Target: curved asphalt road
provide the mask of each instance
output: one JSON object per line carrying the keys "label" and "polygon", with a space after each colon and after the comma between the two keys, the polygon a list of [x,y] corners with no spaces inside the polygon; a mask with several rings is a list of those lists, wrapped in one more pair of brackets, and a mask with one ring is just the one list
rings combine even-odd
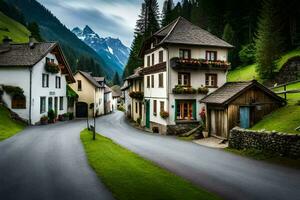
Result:
{"label": "curved asphalt road", "polygon": [[127,124],[124,120],[123,113],[118,112],[102,117],[97,120],[97,131],[102,134],[112,139],[116,142],[125,147],[169,170],[212,192],[214,192],[227,199],[240,199],[244,200],[251,199],[300,199],[300,170],[291,169],[263,162],[245,158],[222,151],[205,147],[192,143],[178,140],[172,137],[149,134],[134,128]]}
{"label": "curved asphalt road", "polygon": [[4,141],[0,142],[0,199],[7,200],[49,200],[84,200],[96,200],[113,199],[111,194],[107,190],[99,181],[96,175],[87,163],[79,135],[80,131],[85,127],[85,121],[76,121],[72,122],[60,123],[54,125],[31,127],[11,138]]}

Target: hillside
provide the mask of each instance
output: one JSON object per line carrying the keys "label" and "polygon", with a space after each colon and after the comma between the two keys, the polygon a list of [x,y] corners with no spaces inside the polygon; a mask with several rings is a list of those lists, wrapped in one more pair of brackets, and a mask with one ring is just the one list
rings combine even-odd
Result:
{"label": "hillside", "polygon": [[[256,79],[261,82],[262,81],[259,77],[256,71],[256,64],[252,64],[252,65],[238,67],[231,71],[230,70],[227,77],[227,81],[246,81],[254,79]],[[276,61],[276,66],[278,72],[286,62],[291,58],[295,56],[300,56],[300,49],[296,49],[291,51],[290,51],[282,55],[281,58]]]}
{"label": "hillside", "polygon": [[23,43],[28,42],[30,33],[27,29],[26,27],[12,19],[7,16],[1,12],[0,13],[0,41],[2,41],[5,36],[7,36],[13,40],[13,42],[19,43]]}
{"label": "hillside", "polygon": [[7,2],[16,7],[22,12],[27,22],[34,22],[38,23],[43,38],[48,41],[57,41],[61,44],[65,54],[67,57],[70,65],[74,71],[76,68],[77,59],[83,56],[88,58],[88,59],[92,58],[100,64],[101,68],[105,74],[109,79],[113,74],[114,70],[112,70],[108,64],[91,48],[78,38],[67,28],[49,11],[43,6],[35,0],[7,0]]}

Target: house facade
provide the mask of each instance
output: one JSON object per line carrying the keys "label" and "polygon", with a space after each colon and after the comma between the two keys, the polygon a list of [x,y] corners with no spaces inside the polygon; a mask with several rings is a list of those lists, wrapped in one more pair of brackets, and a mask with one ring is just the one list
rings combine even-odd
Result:
{"label": "house facade", "polygon": [[[68,112],[67,99],[67,84],[75,82],[73,75],[60,47],[57,43],[48,42],[36,43],[32,42],[24,44],[10,44],[9,41],[4,41],[0,48],[0,84],[3,91],[2,99],[8,108],[10,109],[30,124],[34,125],[40,122],[41,117],[46,116],[49,110],[54,110],[59,116]],[[9,91],[10,90],[22,90],[17,93]]]}
{"label": "house facade", "polygon": [[129,91],[130,85],[128,80],[124,80],[124,82],[121,88],[121,92],[122,92],[121,96],[123,103],[123,105],[125,109],[125,113],[126,117],[131,118],[131,97],[129,95]]}
{"label": "house facade", "polygon": [[106,85],[105,84],[104,97],[104,104],[105,114],[108,114],[112,112],[113,110],[113,99],[112,92],[111,88]]}
{"label": "house facade", "polygon": [[157,32],[143,44],[141,55],[144,59],[144,66],[142,70],[144,86],[145,122],[146,127],[152,129],[156,127],[160,133],[172,133],[185,125],[192,128],[191,124],[198,124],[200,119],[199,113],[204,105],[200,103],[201,99],[221,86],[226,82],[227,71],[231,65],[227,62],[228,50],[233,47],[224,41],[204,30],[192,24],[184,18],[180,17]]}
{"label": "house facade", "polygon": [[77,118],[81,118],[97,116],[105,114],[105,104],[104,100],[105,84],[105,79],[100,77],[93,77],[90,73],[81,71],[78,71],[74,76],[76,82],[72,84],[70,84],[70,86],[78,95],[78,99],[76,103],[75,115]]}

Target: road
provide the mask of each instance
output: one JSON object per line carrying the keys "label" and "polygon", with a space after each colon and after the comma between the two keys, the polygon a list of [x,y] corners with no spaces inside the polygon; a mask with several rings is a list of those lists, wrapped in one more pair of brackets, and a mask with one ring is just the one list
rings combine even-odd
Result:
{"label": "road", "polygon": [[195,184],[217,194],[226,199],[240,199],[244,200],[251,199],[300,199],[300,170],[292,169],[263,162],[250,159],[219,150],[201,146],[190,142],[182,141],[169,136],[163,136],[151,134],[136,129],[127,124],[121,112],[116,112],[112,114],[102,117],[98,119],[96,128],[98,132],[112,139],[117,143],[146,158],[153,161],[162,167],[167,169],[189,180]]}
{"label": "road", "polygon": [[97,200],[108,200],[113,199],[109,191],[104,187],[88,164],[84,152],[79,136],[81,131],[85,126],[85,121],[71,121],[73,122],[59,123],[52,125],[31,127],[11,138],[4,141],[0,142],[0,199],[7,200],[63,200]]}

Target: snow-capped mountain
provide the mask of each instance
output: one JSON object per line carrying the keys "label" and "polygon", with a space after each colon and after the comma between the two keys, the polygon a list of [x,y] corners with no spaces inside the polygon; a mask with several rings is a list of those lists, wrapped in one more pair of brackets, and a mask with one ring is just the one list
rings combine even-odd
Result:
{"label": "snow-capped mountain", "polygon": [[75,27],[72,31],[77,37],[83,41],[92,48],[104,59],[117,71],[120,73],[122,72],[128,60],[130,49],[123,44],[119,39],[108,37],[104,38],[100,37],[97,33],[95,33],[87,24],[83,30],[78,27]]}

